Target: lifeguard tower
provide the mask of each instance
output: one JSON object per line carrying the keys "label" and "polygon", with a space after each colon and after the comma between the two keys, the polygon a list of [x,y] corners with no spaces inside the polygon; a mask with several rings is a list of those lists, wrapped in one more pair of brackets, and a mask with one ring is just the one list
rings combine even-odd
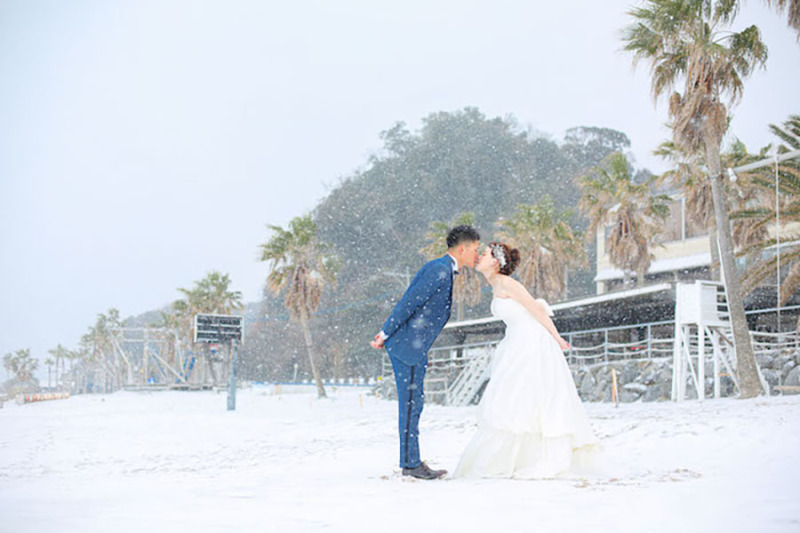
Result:
{"label": "lifeguard tower", "polygon": [[[687,385],[692,384],[697,399],[703,400],[705,396],[706,372],[706,364],[711,363],[713,378],[713,393],[715,398],[721,397],[721,377],[728,377],[738,390],[738,382],[736,378],[736,354],[724,286],[718,282],[698,280],[691,284],[685,283],[676,283],[675,335],[673,353],[673,366],[672,401],[681,401],[686,399],[688,391]],[[769,395],[769,387],[759,370],[759,378],[765,393]]]}

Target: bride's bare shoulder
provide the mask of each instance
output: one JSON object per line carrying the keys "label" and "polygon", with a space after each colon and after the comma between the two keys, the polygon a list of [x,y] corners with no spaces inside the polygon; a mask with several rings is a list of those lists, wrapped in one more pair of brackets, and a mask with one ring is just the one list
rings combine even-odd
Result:
{"label": "bride's bare shoulder", "polygon": [[509,276],[503,275],[499,275],[496,282],[494,290],[496,297],[505,298],[513,297],[515,293],[518,293],[519,289],[524,287],[521,283]]}

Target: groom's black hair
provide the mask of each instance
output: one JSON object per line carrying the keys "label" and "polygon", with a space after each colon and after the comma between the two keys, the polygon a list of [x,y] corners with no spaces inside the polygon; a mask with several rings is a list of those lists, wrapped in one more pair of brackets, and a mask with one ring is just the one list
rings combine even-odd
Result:
{"label": "groom's black hair", "polygon": [[474,242],[480,240],[480,235],[472,226],[466,225],[459,225],[450,230],[447,236],[446,243],[448,248],[452,248],[464,242]]}

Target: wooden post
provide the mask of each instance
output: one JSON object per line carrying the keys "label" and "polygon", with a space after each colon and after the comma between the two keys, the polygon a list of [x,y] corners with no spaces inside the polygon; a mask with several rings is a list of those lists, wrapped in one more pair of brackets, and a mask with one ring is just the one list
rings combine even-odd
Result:
{"label": "wooden post", "polygon": [[617,408],[618,406],[618,387],[617,383],[616,370],[612,368],[612,400]]}

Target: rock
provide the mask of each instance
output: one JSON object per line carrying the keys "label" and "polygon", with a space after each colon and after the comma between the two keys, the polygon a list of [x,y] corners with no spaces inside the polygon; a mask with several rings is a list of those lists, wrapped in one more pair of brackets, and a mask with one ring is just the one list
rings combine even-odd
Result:
{"label": "rock", "polygon": [[658,383],[648,388],[648,390],[642,395],[642,401],[647,402],[667,400],[671,399],[671,383]]}
{"label": "rock", "polygon": [[640,393],[627,390],[623,390],[619,395],[619,401],[623,403],[629,403],[633,402],[637,400],[641,397]]}
{"label": "rock", "polygon": [[655,372],[658,370],[658,366],[655,362],[651,361],[646,361],[645,364],[641,365],[640,368],[640,372],[643,374],[652,373],[650,372]]}
{"label": "rock", "polygon": [[607,384],[607,385],[604,389],[601,395],[598,397],[599,401],[607,402],[611,402],[612,400],[612,391],[610,385]]}
{"label": "rock", "polygon": [[783,385],[790,386],[800,386],[800,367],[795,367],[789,372],[784,381]]}
{"label": "rock", "polygon": [[591,393],[591,397],[593,401],[610,401],[611,395],[611,391],[610,382],[604,380],[597,383]]}
{"label": "rock", "polygon": [[762,369],[762,374],[770,387],[773,387],[780,384],[781,373],[779,371],[770,369]]}
{"label": "rock", "polygon": [[630,383],[635,382],[636,378],[640,376],[639,370],[633,365],[629,365],[622,369],[621,376],[618,375],[618,383]]}
{"label": "rock", "polygon": [[623,386],[623,389],[626,391],[635,392],[639,394],[644,394],[648,390],[648,386],[641,383],[637,383],[628,383]]}
{"label": "rock", "polygon": [[592,393],[595,387],[595,380],[591,372],[587,372],[582,379],[581,384],[579,390],[580,395],[584,398],[589,397]]}
{"label": "rock", "polygon": [[651,370],[642,376],[642,383],[646,384],[647,385],[651,385],[655,383],[657,379],[658,375],[657,371],[653,370]]}
{"label": "rock", "polygon": [[782,375],[786,376],[791,370],[797,366],[793,359],[788,359],[790,360],[784,361],[781,371],[782,369]]}
{"label": "rock", "polygon": [[733,379],[729,375],[725,374],[720,376],[720,393],[722,397],[725,397],[733,395],[735,391],[735,385]]}
{"label": "rock", "polygon": [[773,356],[766,354],[759,354],[755,356],[758,366],[762,369],[772,368],[775,359]]}

